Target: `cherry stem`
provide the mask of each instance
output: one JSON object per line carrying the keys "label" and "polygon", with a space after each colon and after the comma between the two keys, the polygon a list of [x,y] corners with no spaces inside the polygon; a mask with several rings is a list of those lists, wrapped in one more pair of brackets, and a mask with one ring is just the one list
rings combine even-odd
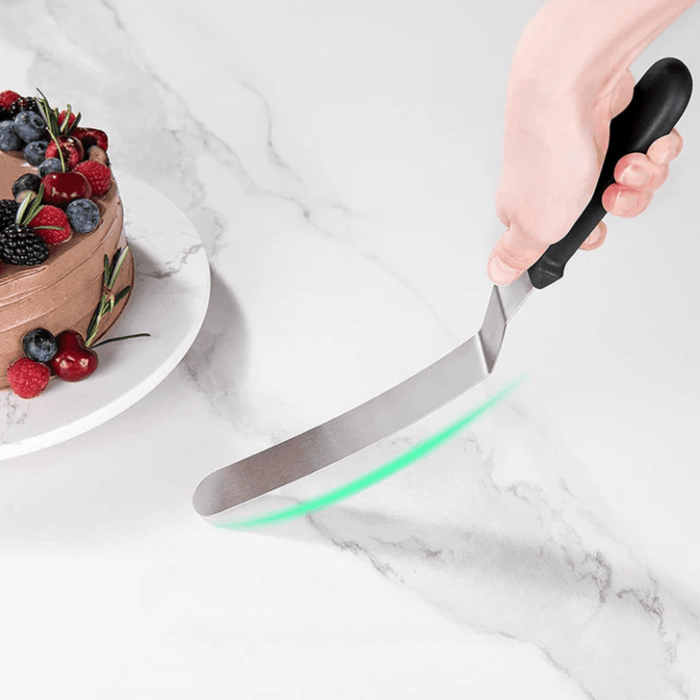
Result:
{"label": "cherry stem", "polygon": [[104,340],[92,346],[93,349],[106,344],[119,341],[133,338],[144,337],[150,337],[150,333],[140,333],[131,335],[118,337]]}

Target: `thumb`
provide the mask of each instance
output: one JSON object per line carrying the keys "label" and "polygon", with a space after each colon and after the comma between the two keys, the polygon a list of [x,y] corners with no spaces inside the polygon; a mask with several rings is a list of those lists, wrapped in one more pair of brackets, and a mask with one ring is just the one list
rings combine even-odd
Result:
{"label": "thumb", "polygon": [[516,223],[511,222],[510,226],[497,242],[491,254],[488,264],[488,275],[494,283],[500,286],[510,284],[537,261],[549,246],[534,240],[521,230]]}

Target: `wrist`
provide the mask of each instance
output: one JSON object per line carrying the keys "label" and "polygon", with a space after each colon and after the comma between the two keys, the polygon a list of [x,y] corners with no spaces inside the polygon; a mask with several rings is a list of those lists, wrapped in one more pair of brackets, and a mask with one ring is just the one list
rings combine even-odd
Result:
{"label": "wrist", "polygon": [[617,80],[647,45],[697,0],[565,0],[549,0],[528,23],[515,49],[511,74],[515,83],[524,85],[541,99],[550,99],[560,103],[562,99],[574,99],[587,106],[613,88]]}

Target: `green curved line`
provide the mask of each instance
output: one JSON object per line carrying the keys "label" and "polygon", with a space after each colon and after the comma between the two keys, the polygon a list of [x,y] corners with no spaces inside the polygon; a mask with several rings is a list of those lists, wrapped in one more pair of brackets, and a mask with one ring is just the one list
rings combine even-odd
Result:
{"label": "green curved line", "polygon": [[456,435],[467,426],[494,407],[514,390],[526,379],[524,375],[487,400],[464,416],[444,429],[378,468],[359,478],[310,500],[247,519],[214,526],[221,529],[241,529],[283,523],[340,502],[384,480],[429,454]]}

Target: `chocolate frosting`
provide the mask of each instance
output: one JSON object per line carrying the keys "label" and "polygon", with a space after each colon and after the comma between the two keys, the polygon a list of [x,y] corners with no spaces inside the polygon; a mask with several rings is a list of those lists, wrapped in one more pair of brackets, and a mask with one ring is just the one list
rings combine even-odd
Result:
{"label": "chocolate frosting", "polygon": [[[45,328],[55,335],[65,330],[75,330],[85,338],[89,323],[101,296],[105,253],[111,261],[117,249],[127,245],[123,229],[123,208],[115,180],[104,196],[92,198],[100,210],[101,218],[98,228],[87,234],[74,234],[68,241],[56,246],[49,246],[50,255],[43,264],[35,266],[16,266],[0,262],[0,389],[8,388],[6,372],[11,363],[23,356],[22,339],[28,331],[38,328]],[[12,185],[20,175],[37,171],[25,162],[20,152],[0,153],[0,198],[12,199]],[[134,274],[133,258],[129,252],[113,290],[118,292],[129,284],[133,286]],[[100,325],[99,336],[103,335],[116,321],[129,299],[129,294],[113,311],[104,317]]]}

